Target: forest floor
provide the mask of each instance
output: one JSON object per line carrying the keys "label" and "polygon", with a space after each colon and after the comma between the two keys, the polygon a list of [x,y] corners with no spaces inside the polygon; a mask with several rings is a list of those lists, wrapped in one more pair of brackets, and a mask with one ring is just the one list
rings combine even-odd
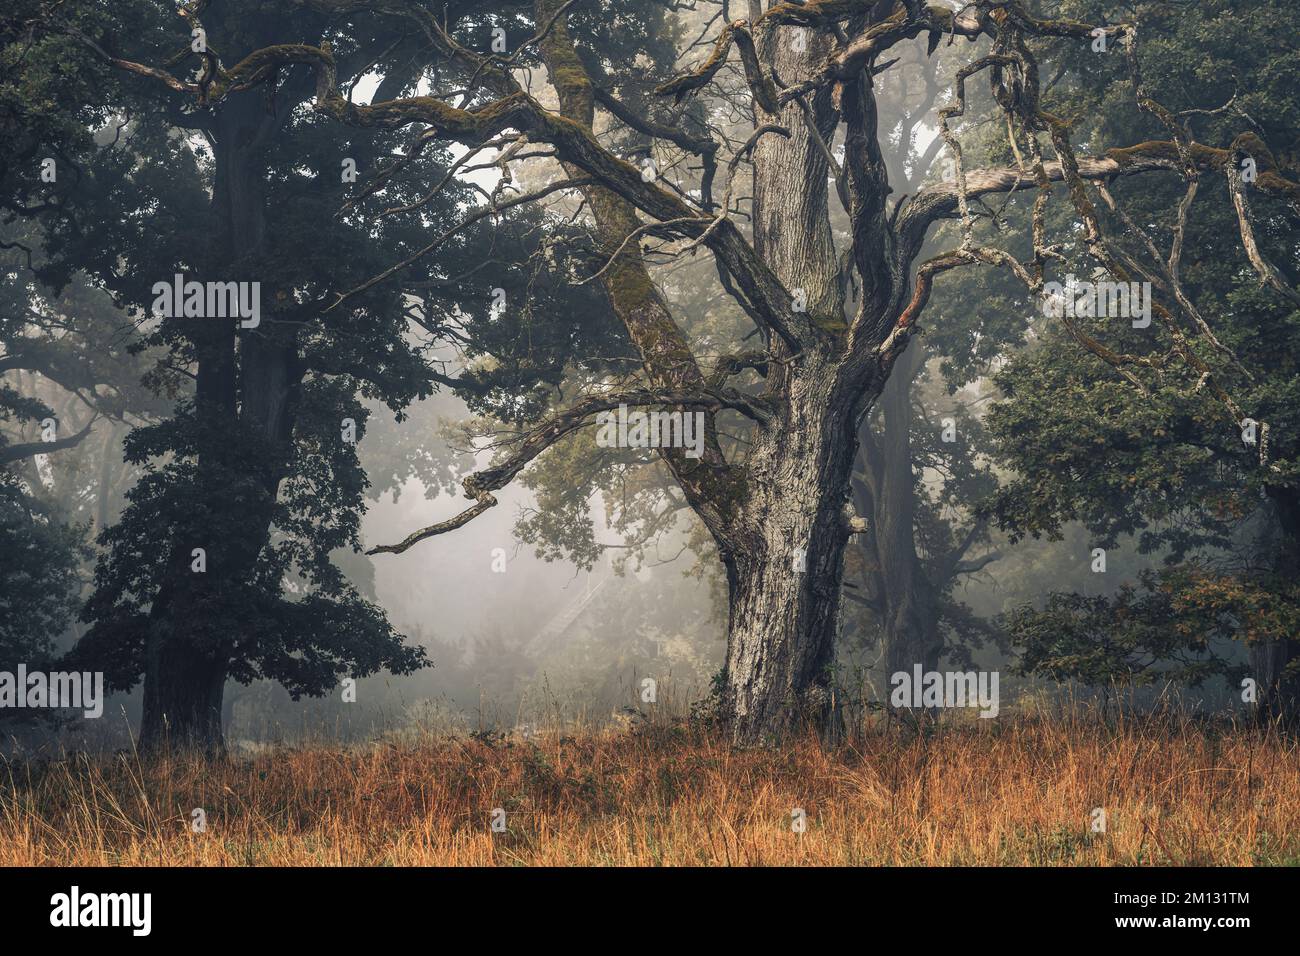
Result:
{"label": "forest floor", "polygon": [[[1021,716],[951,725],[928,734],[881,727],[831,749],[810,738],[773,751],[739,750],[682,724],[625,732],[545,733],[532,737],[445,737],[354,747],[281,747],[258,755],[209,763],[189,756],[143,762],[130,753],[0,763],[0,865],[1300,865],[1300,741],[1272,730],[1162,716],[1110,719],[1068,713],[1054,717]],[[496,810],[504,811],[504,833],[492,830]]]}

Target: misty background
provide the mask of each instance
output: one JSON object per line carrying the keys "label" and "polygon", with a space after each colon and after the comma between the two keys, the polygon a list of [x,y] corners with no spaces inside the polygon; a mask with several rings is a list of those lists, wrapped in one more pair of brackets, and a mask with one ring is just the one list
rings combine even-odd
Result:
{"label": "misty background", "polygon": [[[718,563],[685,512],[651,535],[644,548],[631,548],[600,493],[585,502],[599,552],[588,569],[549,544],[522,539],[517,526],[547,507],[528,481],[516,481],[496,494],[499,503],[461,529],[420,542],[402,555],[337,552],[333,558],[365,597],[376,603],[410,643],[425,647],[434,666],[403,676],[380,674],[358,681],[355,704],[343,700],[341,687],[323,697],[294,700],[276,683],[226,686],[226,737],[237,748],[322,736],[352,740],[417,731],[522,732],[559,722],[617,726],[657,708],[680,716],[707,694],[725,656],[726,600]],[[1053,591],[1110,596],[1145,569],[1160,567],[1163,551],[1143,553],[1132,536],[1107,549],[1105,574],[1093,571],[1095,543],[1080,526],[1068,525],[1061,541],[1029,538],[1015,542],[984,527],[976,561],[942,589],[986,638],[956,657],[944,653],[944,666],[1001,671],[1002,712],[1063,696],[1106,696],[1110,690],[1015,676],[1016,651],[1002,628],[1002,616]],[[492,459],[481,443],[484,425],[452,391],[442,390],[408,408],[400,423],[382,401],[369,401],[370,418],[357,450],[371,485],[361,531],[366,548],[395,543],[418,529],[452,517],[467,507],[458,479]],[[36,372],[8,371],[0,377],[21,395],[39,398],[57,411],[61,435],[90,429],[81,444],[23,465],[23,479],[90,540],[117,519],[140,470],[122,462],[122,439],[142,408],[157,420],[170,410],[166,394],[134,400],[132,415],[102,418],[60,384]],[[920,412],[911,424],[915,444],[932,443],[954,416],[963,442],[967,422],[978,423],[998,396],[990,379],[997,362],[954,391],[939,368],[955,352],[940,340],[901,388]],[[899,191],[952,172],[936,140],[937,82],[947,74],[942,65],[929,65],[925,85],[911,80],[880,95],[912,123],[904,132],[882,126],[881,143],[897,157]],[[684,326],[699,341],[735,342],[746,321],[721,288],[708,261],[647,260]],[[848,600],[841,621],[839,685],[864,710],[880,706],[889,695],[880,624]],[[139,690],[110,696],[100,722],[73,721],[60,732],[112,746],[125,745],[140,716]],[[59,305],[126,335],[134,320],[85,283],[74,283]],[[957,526],[971,514],[971,493],[946,498],[949,476],[920,462],[917,485],[935,500],[934,513]],[[943,309],[927,325],[988,308],[988,289],[978,283],[944,282]],[[1177,692],[1192,706],[1221,707],[1233,700],[1221,682]],[[555,166],[544,160],[524,167],[523,188],[553,179]],[[39,422],[5,422],[11,442],[38,439]],[[451,376],[463,369],[461,357],[447,349],[430,355]],[[95,558],[88,550],[78,571],[82,598],[90,592]],[[71,649],[87,628],[76,621],[55,642],[56,651]],[[490,169],[464,177],[484,190],[495,190],[499,174]],[[138,367],[116,372],[122,390],[140,390]],[[15,729],[26,741],[48,740],[49,726]],[[360,103],[373,94],[380,78],[372,76],[353,91]],[[1231,660],[1243,659],[1242,648],[1228,641],[1212,650]],[[698,34],[703,15],[682,12],[682,30]],[[973,447],[966,453],[997,475],[986,450]],[[567,215],[578,210],[571,200],[555,199],[547,208]],[[1136,696],[1146,702],[1171,691],[1159,683]],[[592,447],[596,430],[586,428],[572,440]],[[646,701],[642,680],[655,681],[656,701]],[[525,474],[552,469],[546,454]],[[922,40],[910,54],[927,65]],[[1027,308],[1019,324],[1033,325]]]}

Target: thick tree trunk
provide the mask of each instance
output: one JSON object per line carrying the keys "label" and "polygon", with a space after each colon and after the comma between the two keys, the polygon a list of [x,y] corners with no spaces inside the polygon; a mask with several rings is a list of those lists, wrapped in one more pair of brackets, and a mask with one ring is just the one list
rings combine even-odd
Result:
{"label": "thick tree trunk", "polygon": [[923,594],[923,588],[918,585],[902,594],[891,606],[889,615],[884,622],[885,657],[887,678],[899,673],[911,674],[915,665],[920,664],[925,672],[938,669],[942,646],[938,633],[938,622],[933,601]]}
{"label": "thick tree trunk", "polygon": [[1280,640],[1259,643],[1251,646],[1249,652],[1251,670],[1257,683],[1258,704],[1257,714],[1262,721],[1278,721],[1290,725],[1300,722],[1300,683],[1294,674],[1287,674],[1285,670],[1290,662],[1300,657],[1295,640]]}
{"label": "thick tree trunk", "polygon": [[[838,628],[844,552],[850,534],[847,513],[858,422],[863,405],[841,381],[842,342],[829,330],[844,320],[844,297],[826,207],[828,166],[797,102],[763,120],[782,124],[792,135],[761,137],[754,150],[754,247],[767,265],[801,301],[800,307],[827,325],[827,334],[808,344],[790,367],[773,365],[768,377],[768,392],[783,396],[779,418],[758,431],[747,464],[749,482],[735,518],[719,538],[729,582],[729,635],[722,704],[736,744],[762,744],[804,724],[833,731],[835,715],[832,667]],[[814,36],[802,50],[772,32],[763,39],[759,55],[788,83],[807,75],[826,52],[827,38]],[[827,90],[811,96],[810,114],[824,139],[834,134],[836,115]]]}
{"label": "thick tree trunk", "polygon": [[196,646],[190,633],[173,634],[170,639],[155,640],[151,632],[148,646],[141,742],[141,750],[152,753],[165,748],[198,749],[211,754],[221,753],[225,747],[222,729],[222,696],[226,673],[226,662],[221,656],[207,653]]}
{"label": "thick tree trunk", "polygon": [[854,409],[834,406],[832,374],[808,368],[795,385],[785,417],[760,435],[749,462],[756,479],[749,488],[724,557],[729,583],[729,626],[724,707],[736,743],[753,746],[803,725],[833,729],[835,716],[832,670],[838,626],[844,550],[849,536],[848,514],[849,482],[854,456]]}
{"label": "thick tree trunk", "polygon": [[[847,508],[857,422],[880,383],[864,363],[848,368],[844,293],[827,211],[829,166],[823,141],[832,137],[839,117],[829,87],[809,95],[807,107],[796,101],[758,119],[783,131],[757,138],[754,148],[753,248],[791,296],[790,311],[802,313],[809,331],[797,345],[762,326],[770,355],[762,404],[772,412],[754,432],[742,467],[724,459],[712,423],[706,431],[706,449],[699,461],[668,449],[662,454],[690,505],[715,538],[729,583],[728,651],[719,705],[736,744],[764,744],[807,721],[822,728],[834,714],[832,676],[844,551],[851,529]],[[648,276],[635,235],[641,220],[624,197],[598,185],[583,188],[611,261],[602,271],[602,286],[643,358],[650,383],[662,389],[699,389],[707,385],[689,345]],[[539,42],[565,118],[591,129],[594,98],[590,80],[560,17]],[[759,57],[786,85],[811,75],[832,47],[831,37],[815,32],[804,47],[779,31],[763,30]],[[537,0],[538,23],[554,19],[563,7],[558,0]],[[804,108],[810,109],[815,131],[804,121]]]}
{"label": "thick tree trunk", "polygon": [[[272,512],[292,438],[296,391],[302,373],[291,343],[277,341],[265,307],[260,326],[244,339],[236,357],[236,319],[204,318],[192,330],[197,356],[196,417],[201,427],[196,489],[205,500],[201,515],[188,515],[173,532],[169,574],[152,609],[147,639],[141,748],[148,751],[166,747],[194,747],[210,753],[224,752],[223,695],[235,639],[219,608],[248,586],[249,576],[269,538]],[[200,280],[255,281],[265,232],[265,170],[259,154],[268,124],[275,124],[256,95],[229,99],[218,116],[212,213],[212,251]],[[248,439],[263,439],[257,474],[249,474],[239,446]],[[206,549],[207,570],[201,574],[191,570],[192,550],[197,547]]]}

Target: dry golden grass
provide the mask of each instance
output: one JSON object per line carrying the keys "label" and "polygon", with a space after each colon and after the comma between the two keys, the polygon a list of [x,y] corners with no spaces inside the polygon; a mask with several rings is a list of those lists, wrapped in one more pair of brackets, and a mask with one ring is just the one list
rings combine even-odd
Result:
{"label": "dry golden grass", "polygon": [[[914,865],[1235,865],[1300,863],[1300,751],[1294,738],[1271,731],[1194,722],[1175,717],[1103,720],[1077,713],[1053,717],[1021,716],[959,724],[925,737],[885,728],[831,750],[810,739],[776,751],[739,751],[682,727],[652,727],[636,734],[543,735],[534,741],[433,738],[415,744],[280,749],[254,758],[212,763],[181,757],[143,764],[132,755],[0,765],[0,864],[9,865]],[[491,833],[490,814],[497,806],[507,811],[507,833]],[[1107,810],[1106,833],[1089,832],[1094,807]],[[207,832],[191,832],[191,810],[206,810]],[[791,809],[806,810],[806,833],[792,833]]]}

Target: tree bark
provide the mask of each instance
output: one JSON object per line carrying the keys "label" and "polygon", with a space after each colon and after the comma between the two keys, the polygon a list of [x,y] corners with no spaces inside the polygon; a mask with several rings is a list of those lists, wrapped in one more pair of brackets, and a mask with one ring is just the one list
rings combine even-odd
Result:
{"label": "tree bark", "polygon": [[809,355],[807,373],[801,377],[780,420],[760,433],[748,463],[753,479],[736,519],[727,534],[723,558],[729,586],[729,627],[723,704],[736,744],[762,744],[803,725],[834,732],[836,719],[832,668],[838,627],[844,551],[850,534],[846,511],[855,447],[856,410],[835,397],[833,367],[813,368],[816,357]]}
{"label": "tree bark", "polygon": [[175,626],[174,614],[170,619],[152,620],[146,655],[146,672],[140,747],[145,753],[154,753],[167,748],[196,749],[214,755],[225,751],[222,727],[222,698],[228,660],[223,655],[202,649],[193,632],[170,629]]}
{"label": "tree bark", "polygon": [[[768,393],[782,396],[779,417],[755,433],[755,444],[746,463],[748,485],[737,516],[720,538],[729,586],[729,628],[723,704],[736,744],[762,744],[802,725],[833,732],[836,728],[832,666],[838,629],[844,552],[850,533],[847,512],[858,422],[869,397],[845,386],[841,340],[833,330],[844,325],[845,303],[827,209],[829,165],[817,140],[833,137],[838,116],[827,90],[810,97],[808,118],[797,101],[759,119],[788,128],[790,137],[764,136],[754,148],[754,250],[825,330],[794,356],[777,340],[768,345],[791,364],[773,363],[768,374]],[[789,84],[809,75],[830,48],[830,38],[816,34],[801,51],[777,31],[769,31],[759,44],[760,59]]]}

